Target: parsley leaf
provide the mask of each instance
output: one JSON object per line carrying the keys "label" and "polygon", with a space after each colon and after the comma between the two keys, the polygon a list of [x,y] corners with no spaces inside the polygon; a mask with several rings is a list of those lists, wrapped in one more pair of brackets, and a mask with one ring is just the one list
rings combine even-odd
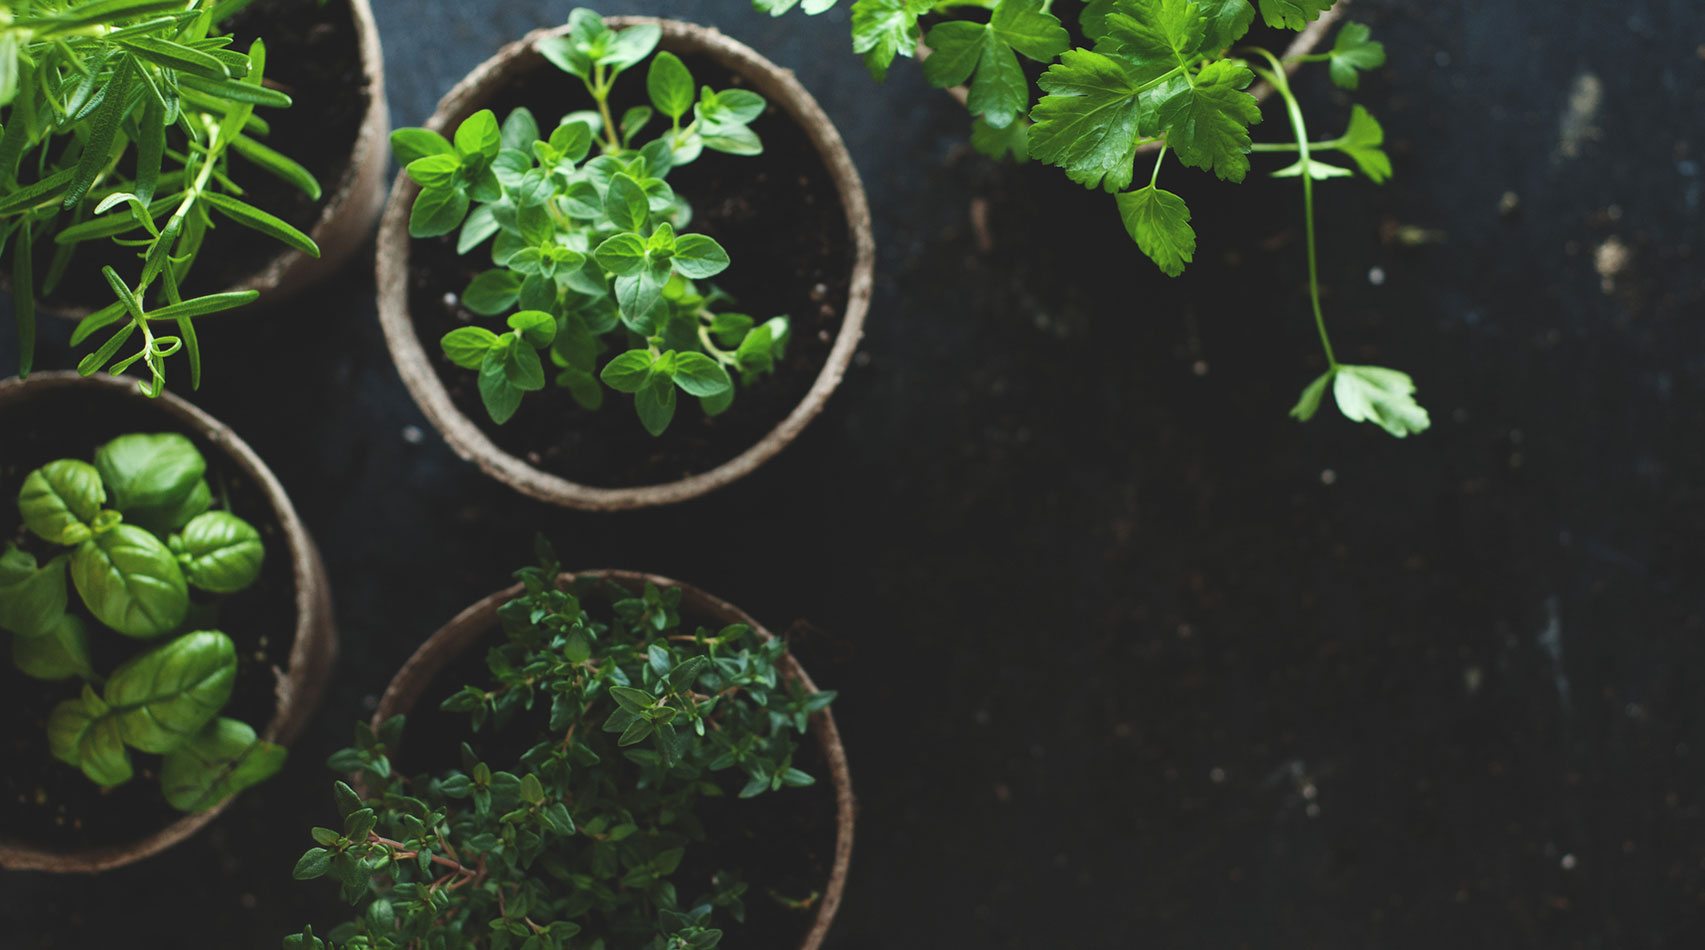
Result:
{"label": "parsley leaf", "polygon": [[1151,185],[1139,190],[1118,195],[1116,202],[1126,230],[1144,253],[1169,276],[1178,277],[1192,260],[1196,246],[1196,234],[1189,224],[1191,214],[1186,204],[1179,196]]}
{"label": "parsley leaf", "polygon": [[851,21],[854,52],[864,56],[867,67],[877,81],[885,79],[889,67],[897,56],[911,57],[915,55],[915,47],[919,32],[917,22],[920,15],[929,9],[929,0],[858,0],[852,7]]}
{"label": "parsley leaf", "polygon": [[1423,432],[1430,427],[1430,414],[1412,398],[1416,388],[1410,376],[1397,370],[1375,366],[1340,364],[1316,379],[1305,390],[1290,415],[1300,421],[1307,421],[1315,415],[1329,382],[1340,412],[1352,422],[1372,422],[1397,438]]}
{"label": "parsley leaf", "polygon": [[1155,79],[1182,66],[1202,46],[1207,22],[1193,0],[1151,0],[1147,2],[1123,0],[1104,16],[1105,35],[1096,50],[1125,58],[1144,82]]}
{"label": "parsley leaf", "polygon": [[1206,28],[1201,48],[1203,52],[1216,53],[1226,49],[1243,38],[1253,23],[1255,11],[1248,0],[1203,0],[1199,3],[1206,20]]}
{"label": "parsley leaf", "polygon": [[1044,62],[1050,61],[1070,46],[1069,35],[1056,18],[1041,10],[1041,0],[1003,0],[987,24],[952,19],[933,28],[925,39],[933,53],[924,63],[925,74],[936,87],[959,85],[976,73],[969,90],[968,109],[996,128],[1007,128],[1029,106],[1029,86],[1015,54]]}
{"label": "parsley leaf", "polygon": [[1392,162],[1383,149],[1384,133],[1378,121],[1360,104],[1354,106],[1347,131],[1335,144],[1336,148],[1351,158],[1368,178],[1376,183],[1383,183],[1392,176]]}
{"label": "parsley leaf", "polygon": [[1248,152],[1252,149],[1247,127],[1262,120],[1257,101],[1243,90],[1253,81],[1253,72],[1241,62],[1218,60],[1200,70],[1192,84],[1179,87],[1158,106],[1158,117],[1168,142],[1185,165],[1214,171],[1222,180],[1242,182],[1249,168]]}
{"label": "parsley leaf", "polygon": [[1329,73],[1332,81],[1342,89],[1353,90],[1359,87],[1359,72],[1381,68],[1387,62],[1384,44],[1370,39],[1371,29],[1364,24],[1352,22],[1345,25],[1338,33],[1329,60]]}
{"label": "parsley leaf", "polygon": [[1022,164],[1029,161],[1029,135],[1031,124],[1020,118],[1004,128],[997,128],[980,118],[974,121],[971,136],[971,144],[979,153],[995,159],[1011,157],[1013,161]]}
{"label": "parsley leaf", "polygon": [[1100,53],[1079,49],[1065,52],[1058,63],[1043,73],[1038,83],[1047,93],[1031,112],[1036,122],[1029,135],[1030,150],[1037,158],[1065,169],[1069,178],[1089,188],[1104,184],[1108,191],[1119,191],[1129,185],[1133,176],[1132,161],[1140,141],[1139,120],[1143,110],[1139,95],[1145,81],[1126,63]]}
{"label": "parsley leaf", "polygon": [[1334,5],[1335,0],[1259,0],[1261,13],[1267,25],[1275,29],[1282,28],[1300,31]]}

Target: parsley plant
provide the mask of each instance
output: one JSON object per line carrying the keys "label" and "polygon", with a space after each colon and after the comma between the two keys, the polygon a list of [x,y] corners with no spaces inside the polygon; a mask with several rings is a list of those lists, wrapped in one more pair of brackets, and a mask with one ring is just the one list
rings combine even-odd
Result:
{"label": "parsley plant", "polygon": [[[1179,276],[1196,255],[1197,239],[1186,200],[1160,185],[1167,158],[1236,184],[1250,172],[1250,153],[1293,152],[1297,161],[1271,174],[1299,178],[1303,189],[1310,304],[1329,369],[1306,388],[1291,415],[1300,420],[1312,419],[1329,384],[1341,413],[1353,421],[1371,421],[1398,438],[1427,429],[1430,417],[1413,399],[1414,384],[1406,374],[1390,369],[1339,363],[1328,336],[1320,299],[1314,206],[1315,181],[1351,176],[1353,170],[1320,160],[1320,153],[1338,152],[1374,183],[1383,183],[1393,172],[1378,121],[1356,105],[1343,135],[1310,143],[1303,114],[1279,58],[1267,50],[1239,45],[1259,14],[1270,28],[1301,31],[1332,7],[1335,0],[1180,0],[1089,0],[1078,22],[1086,45],[1078,46],[1048,0],[856,0],[850,9],[853,46],[876,79],[883,79],[895,58],[915,56],[921,40],[930,52],[922,67],[931,83],[942,88],[968,84],[967,106],[974,116],[972,142],[981,152],[1025,161],[1032,157],[1062,169],[1072,181],[1111,193],[1132,241],[1168,276]],[[1340,29],[1331,50],[1302,57],[1302,62],[1326,62],[1332,81],[1343,89],[1357,89],[1360,73],[1383,66],[1386,53],[1364,24],[1350,23]],[[1258,77],[1270,83],[1284,104],[1294,141],[1256,145],[1249,130],[1263,118],[1249,87]],[[815,15],[836,6],[837,0],[753,0],[758,8],[779,16],[795,7]],[[1046,65],[1033,91],[1020,59]],[[1152,168],[1137,169],[1138,152],[1147,146],[1156,153]]]}

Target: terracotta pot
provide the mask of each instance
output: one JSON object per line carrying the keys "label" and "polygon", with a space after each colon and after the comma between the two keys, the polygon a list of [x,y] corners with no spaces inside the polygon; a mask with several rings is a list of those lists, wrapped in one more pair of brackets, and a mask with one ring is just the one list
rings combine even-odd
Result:
{"label": "terracotta pot", "polygon": [[[457,658],[498,632],[498,607],[524,592],[520,584],[487,597],[465,610],[424,642],[399,670],[385,691],[371,721],[375,729],[389,717],[409,712],[440,673]],[[824,753],[835,788],[837,808],[835,853],[832,868],[813,925],[801,944],[801,950],[817,950],[825,938],[842,901],[853,842],[855,803],[847,760],[831,709],[813,715],[812,730]],[[774,636],[745,612],[692,586],[657,575],[617,570],[594,570],[562,575],[564,582],[586,577],[607,579],[632,589],[648,583],[682,590],[681,615],[713,622],[708,625],[747,624],[765,640]],[[818,689],[790,652],[783,660],[783,674],[800,682],[811,693]]]}
{"label": "terracotta pot", "polygon": [[[1343,15],[1343,11],[1352,0],[1339,0],[1333,6],[1297,35],[1281,57],[1285,60],[1313,53],[1321,44],[1327,33]],[[1264,104],[1274,91],[1271,85],[1265,82],[1259,82],[1249,90],[1258,102]],[[951,87],[947,92],[963,105],[967,105],[969,90],[965,85]],[[1160,146],[1156,141],[1139,146],[1135,154],[1154,154]],[[919,60],[927,58],[931,51],[920,39],[917,50]],[[1286,75],[1294,75],[1302,62],[1291,62],[1285,66]]]}
{"label": "terracotta pot", "polygon": [[[413,398],[459,456],[474,463],[491,476],[534,498],[568,507],[595,510],[621,510],[676,503],[705,494],[749,474],[791,442],[821,410],[842,379],[860,338],[872,291],[875,248],[870,216],[862,182],[837,130],[814,99],[789,71],[778,67],[748,47],[713,29],[671,20],[613,16],[606,21],[614,28],[653,22],[663,29],[660,49],[711,58],[738,75],[807,132],[835,186],[847,220],[854,259],[843,321],[826,362],[806,396],[779,425],[736,457],[708,471],[671,482],[633,487],[607,488],[576,483],[538,469],[504,451],[458,409],[435,371],[427,346],[436,351],[438,340],[421,341],[409,311],[409,213],[419,188],[406,174],[399,174],[380,231],[377,267],[380,317],[391,354]],[[510,45],[469,74],[447,94],[426,126],[447,134],[518,74],[548,65],[534,49],[537,41],[568,32],[561,27],[535,32]]]}
{"label": "terracotta pot", "polygon": [[[383,208],[389,159],[389,115],[385,89],[382,48],[369,0],[348,0],[359,42],[362,70],[369,93],[368,107],[351,149],[350,162],[336,183],[325,183],[321,215],[308,232],[320,249],[320,258],[313,258],[297,250],[283,248],[260,270],[222,291],[257,290],[263,295],[255,306],[277,304],[323,281],[337,270],[362,247]],[[92,311],[86,306],[58,306],[49,301],[41,301],[43,310],[65,318],[80,319]]]}
{"label": "terracotta pot", "polygon": [[[74,401],[92,396],[104,400],[133,399],[158,411],[160,429],[182,432],[198,439],[259,489],[281,530],[294,577],[296,616],[288,670],[278,672],[274,715],[260,732],[263,740],[288,745],[300,732],[318,702],[337,649],[329,587],[319,553],[281,485],[259,457],[227,426],[169,392],[152,401],[138,394],[134,380],[101,376],[85,379],[74,373],[37,373],[26,381],[11,379],[0,383],[0,413],[20,412],[43,400]],[[71,851],[47,850],[8,839],[0,828],[0,869],[95,873],[138,862],[181,842],[214,821],[229,801],[208,811],[185,816],[152,833],[126,843]]]}

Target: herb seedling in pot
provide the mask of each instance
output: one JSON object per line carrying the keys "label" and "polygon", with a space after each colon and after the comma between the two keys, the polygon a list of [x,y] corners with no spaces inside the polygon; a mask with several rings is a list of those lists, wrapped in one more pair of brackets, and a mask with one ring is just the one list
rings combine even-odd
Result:
{"label": "herb seedling in pot", "polygon": [[[493,947],[557,950],[569,947],[712,948],[728,931],[737,946],[748,886],[714,854],[702,855],[710,830],[702,811],[708,799],[736,795],[761,811],[772,793],[796,795],[816,779],[794,765],[799,738],[835,694],[807,691],[783,670],[786,646],[740,623],[714,630],[683,623],[680,589],[645,585],[641,592],[586,577],[563,590],[555,562],[519,572],[526,592],[500,607],[503,639],[487,655],[488,679],[453,691],[440,708],[467,716],[476,744],[461,746],[461,767],[404,777],[393,757],[405,730],[399,715],[373,731],[359,726],[356,745],[332,756],[331,767],[358,773],[363,791],[336,783],[341,826],[313,829],[314,843],[295,864],[297,878],[332,877],[357,912],[330,933],[330,946],[390,950],[427,945],[452,950]],[[286,948],[325,948],[310,929],[285,940]],[[492,747],[522,750],[496,762],[481,753]],[[444,742],[442,735],[420,734],[411,743]]]}
{"label": "herb seedling in pot", "polygon": [[[266,553],[256,528],[227,510],[216,510],[204,459],[190,440],[179,434],[131,434],[114,439],[96,451],[93,464],[75,459],[55,460],[29,473],[18,492],[18,510],[29,537],[0,554],[0,627],[11,633],[13,665],[25,676],[67,684],[67,698],[52,710],[47,726],[51,754],[105,789],[121,785],[135,777],[134,752],[163,757],[157,769],[165,799],[184,812],[203,811],[278,771],[286,750],[259,739],[249,724],[218,716],[230,698],[237,675],[237,649],[231,638],[210,625],[217,598],[242,592],[257,580]],[[91,637],[128,637],[144,648],[108,673],[95,668]]]}
{"label": "herb seedling in pot", "polygon": [[83,319],[72,336],[76,345],[110,330],[77,367],[85,376],[109,368],[115,375],[140,362],[148,372],[141,389],[155,396],[165,387],[167,357],[186,353],[192,385],[199,385],[201,357],[195,319],[245,305],[259,296],[254,290],[186,296],[187,281],[210,233],[217,226],[252,228],[308,255],[319,256],[313,240],[283,220],[244,201],[238,181],[254,170],[277,176],[317,199],[321,188],[306,169],[265,142],[269,126],[256,109],[290,106],[290,96],[263,84],[267,53],[261,41],[240,52],[219,29],[221,21],[249,5],[250,0],[37,0],[0,10],[0,242],[13,293],[23,376],[33,367],[38,297],[53,293],[75,255],[92,242],[112,242],[131,263],[101,268],[115,301]]}
{"label": "herb seedling in pot", "polygon": [[[596,14],[581,8],[570,15],[570,33],[542,41],[538,50],[555,66],[583,81],[597,108],[564,116],[546,129],[528,109],[517,109],[501,122],[487,109],[461,122],[452,140],[427,129],[402,129],[393,134],[394,149],[421,190],[413,205],[409,232],[418,239],[457,233],[460,253],[489,253],[495,267],[478,275],[462,293],[462,304],[478,315],[503,319],[502,327],[460,326],[441,340],[447,359],[478,374],[479,392],[491,419],[501,424],[514,416],[525,393],[544,389],[550,376],[587,410],[601,407],[606,387],[632,396],[640,422],[653,437],[667,430],[680,394],[696,398],[707,415],[725,412],[734,401],[736,374],[745,384],[772,370],[788,342],[789,320],[781,316],[762,321],[724,309],[728,298],[706,282],[730,266],[729,255],[712,237],[688,232],[692,208],[665,180],[672,169],[698,159],[706,149],[734,155],[759,155],[763,145],[750,127],[767,103],[750,90],[697,88],[687,66],[670,51],[655,53],[661,31],[649,23],[614,31]],[[615,116],[609,103],[616,79],[649,58],[646,82],[650,103]],[[637,144],[652,125],[666,126],[655,138]]]}
{"label": "herb seedling in pot", "polygon": [[[1110,193],[1131,239],[1166,275],[1179,276],[1196,254],[1197,238],[1186,201],[1160,184],[1169,162],[1210,172],[1223,181],[1242,182],[1251,168],[1250,153],[1284,153],[1295,161],[1271,174],[1299,179],[1303,194],[1309,302],[1328,369],[1306,388],[1291,414],[1304,422],[1314,416],[1329,385],[1346,418],[1375,423],[1398,438],[1428,429],[1430,416],[1415,400],[1412,379],[1396,369],[1340,363],[1327,333],[1318,282],[1314,182],[1353,176],[1356,171],[1320,158],[1334,152],[1377,184],[1393,173],[1380,124],[1365,108],[1354,106],[1343,135],[1311,140],[1303,112],[1285,73],[1290,64],[1264,49],[1240,45],[1258,13],[1271,28],[1302,31],[1333,7],[1335,0],[1162,0],[1089,0],[1078,21],[1083,43],[1076,43],[1049,0],[856,0],[850,9],[853,47],[879,81],[897,57],[913,57],[921,42],[930,51],[922,66],[930,83],[943,88],[968,84],[966,103],[974,118],[971,143],[989,155],[1038,160],[1060,167],[1073,182]],[[1360,73],[1383,66],[1386,53],[1364,24],[1348,23],[1338,31],[1332,50],[1300,57],[1303,62],[1327,64],[1331,80],[1346,91],[1358,88]],[[1283,103],[1291,141],[1255,144],[1249,130],[1263,119],[1250,87],[1258,77],[1271,85]],[[754,0],[757,7],[778,16],[798,6],[810,15],[835,7],[836,0]],[[1046,66],[1032,90],[1022,59]]]}

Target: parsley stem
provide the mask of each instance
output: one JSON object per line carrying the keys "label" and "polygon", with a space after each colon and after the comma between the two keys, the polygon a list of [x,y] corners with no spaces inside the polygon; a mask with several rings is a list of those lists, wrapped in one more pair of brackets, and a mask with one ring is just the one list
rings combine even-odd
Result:
{"label": "parsley stem", "polygon": [[1314,181],[1310,169],[1310,147],[1305,120],[1299,103],[1291,89],[1282,63],[1266,49],[1253,49],[1273,66],[1272,73],[1263,75],[1284,101],[1297,142],[1297,150],[1302,170],[1300,177],[1303,186],[1305,213],[1305,238],[1310,301],[1320,341],[1330,369],[1336,369],[1339,365],[1326,328],[1321,302],[1318,272],[1318,258],[1313,185]]}
{"label": "parsley stem", "polygon": [[1158,152],[1157,157],[1151,177],[1149,188],[1155,188],[1157,184],[1159,172],[1163,161],[1167,153],[1167,145],[1163,142]]}

